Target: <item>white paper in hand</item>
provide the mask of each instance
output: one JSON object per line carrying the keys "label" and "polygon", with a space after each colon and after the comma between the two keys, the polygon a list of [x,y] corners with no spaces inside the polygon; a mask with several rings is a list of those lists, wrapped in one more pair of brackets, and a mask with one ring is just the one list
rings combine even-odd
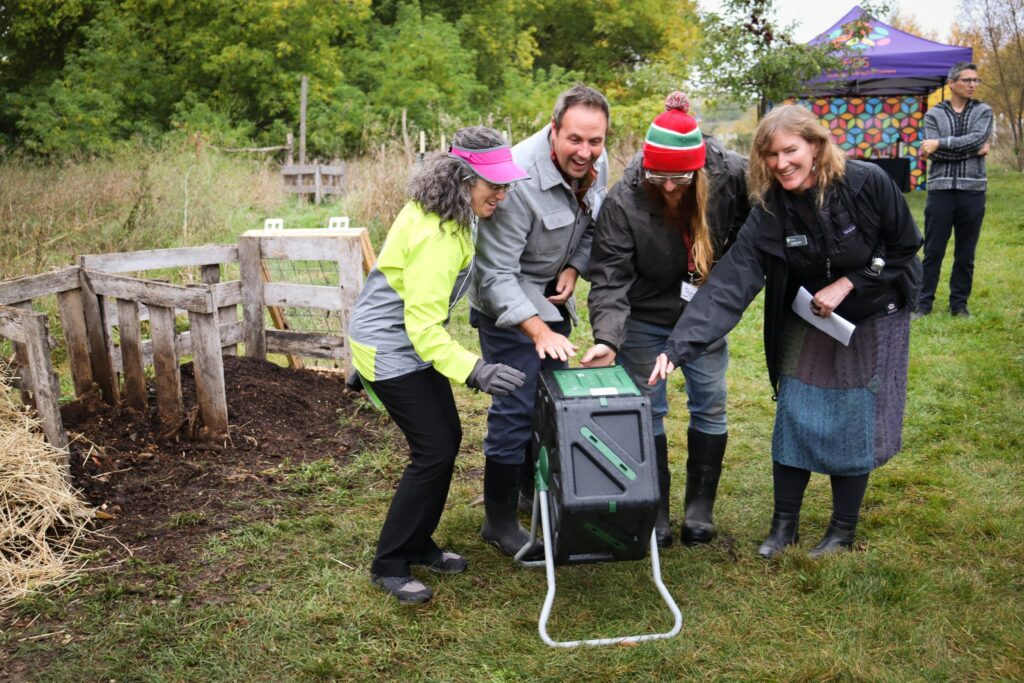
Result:
{"label": "white paper in hand", "polygon": [[800,287],[792,304],[793,311],[804,320],[832,337],[845,346],[849,345],[850,339],[855,329],[855,325],[835,313],[823,318],[814,314],[811,309],[812,296],[804,287]]}

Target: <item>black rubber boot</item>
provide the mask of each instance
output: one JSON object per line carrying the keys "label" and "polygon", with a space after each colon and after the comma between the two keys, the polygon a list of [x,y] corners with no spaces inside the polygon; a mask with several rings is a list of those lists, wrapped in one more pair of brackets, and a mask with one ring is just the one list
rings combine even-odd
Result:
{"label": "black rubber boot", "polygon": [[857,523],[838,520],[832,517],[825,535],[819,544],[808,553],[810,558],[817,559],[825,555],[846,551],[852,549]]}
{"label": "black rubber boot", "polygon": [[666,434],[655,435],[655,450],[657,471],[659,487],[659,504],[655,524],[656,543],[659,548],[669,547],[673,541],[673,536],[669,514],[670,504],[671,475],[668,464],[668,450]]}
{"label": "black rubber boot", "polygon": [[799,525],[799,512],[780,512],[776,511],[773,515],[770,530],[768,536],[758,549],[758,553],[762,558],[769,559],[779,554],[788,546],[797,543],[799,539],[798,529]]}
{"label": "black rubber boot", "polygon": [[690,428],[688,434],[687,478],[685,496],[685,518],[682,526],[681,541],[687,545],[696,545],[710,542],[716,535],[713,519],[713,511],[728,434],[712,435]]}
{"label": "black rubber boot", "polygon": [[535,465],[531,447],[527,446],[524,463],[519,466],[518,479],[519,496],[518,497],[518,511],[528,517],[532,516],[535,485],[534,475],[535,471]]}
{"label": "black rubber boot", "polygon": [[[498,463],[489,458],[485,461],[484,486],[485,519],[480,532],[482,539],[506,555],[514,557],[522,547],[528,543],[530,538],[529,534],[520,524],[517,517],[518,473],[520,466]],[[537,560],[543,558],[543,548],[538,542],[521,560]]]}

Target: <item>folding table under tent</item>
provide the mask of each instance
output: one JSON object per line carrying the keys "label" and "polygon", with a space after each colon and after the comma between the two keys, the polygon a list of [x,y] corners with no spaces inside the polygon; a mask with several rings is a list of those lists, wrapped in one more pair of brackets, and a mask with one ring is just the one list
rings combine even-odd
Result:
{"label": "folding table under tent", "polygon": [[888,171],[904,191],[925,189],[925,162],[917,157],[921,139],[920,132],[929,94],[944,85],[948,71],[955,63],[972,61],[972,48],[942,44],[904,32],[873,18],[867,20],[870,31],[864,38],[856,38],[843,27],[865,15],[860,6],[855,6],[829,29],[811,40],[810,44],[832,42],[854,54],[847,61],[849,71],[828,74],[808,83],[805,92],[787,100],[810,109],[830,130],[834,141],[852,157],[877,163]]}

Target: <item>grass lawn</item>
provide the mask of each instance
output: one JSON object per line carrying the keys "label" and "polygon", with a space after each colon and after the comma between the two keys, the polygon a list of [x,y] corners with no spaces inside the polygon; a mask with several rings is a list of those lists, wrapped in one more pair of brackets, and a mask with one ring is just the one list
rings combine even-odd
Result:
{"label": "grass lawn", "polygon": [[[88,575],[61,593],[38,595],[13,605],[1,618],[0,649],[10,655],[6,666],[33,680],[436,680],[440,681],[615,680],[1024,680],[1024,391],[1024,175],[995,171],[991,176],[986,220],[978,252],[971,320],[955,319],[943,312],[950,264],[947,258],[934,314],[913,324],[909,391],[902,453],[871,476],[855,552],[815,562],[804,555],[824,531],[831,507],[827,477],[813,476],[804,507],[801,545],[768,563],[755,554],[771,517],[770,437],[774,407],[762,356],[760,303],[756,304],[731,336],[730,439],[715,517],[721,534],[710,546],[692,549],[675,545],[662,554],[663,577],[685,615],[682,634],[673,639],[626,647],[555,651],[539,641],[536,626],[546,587],[543,571],[518,569],[478,539],[485,397],[457,389],[465,433],[462,456],[437,540],[470,558],[467,574],[428,578],[438,593],[428,605],[408,609],[385,597],[366,580],[377,534],[404,460],[405,444],[395,431],[342,466],[329,462],[297,469],[276,500],[276,518],[210,536],[194,573],[140,562]],[[559,640],[668,630],[672,620],[649,580],[649,562],[559,567],[559,592],[548,631]],[[681,375],[669,387],[674,411],[668,422],[674,480],[673,517],[681,515],[687,422]],[[452,323],[453,333],[469,347],[478,346],[462,303]],[[922,221],[924,194],[909,196],[915,216]],[[574,333],[585,348],[589,331],[585,325]]]}

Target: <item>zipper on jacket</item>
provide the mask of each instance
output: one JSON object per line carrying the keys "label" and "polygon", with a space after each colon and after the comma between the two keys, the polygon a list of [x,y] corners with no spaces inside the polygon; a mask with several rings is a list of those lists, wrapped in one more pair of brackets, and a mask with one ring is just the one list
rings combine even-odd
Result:
{"label": "zipper on jacket", "polygon": [[831,266],[831,262],[830,257],[826,257],[826,275],[827,281],[832,282]]}

